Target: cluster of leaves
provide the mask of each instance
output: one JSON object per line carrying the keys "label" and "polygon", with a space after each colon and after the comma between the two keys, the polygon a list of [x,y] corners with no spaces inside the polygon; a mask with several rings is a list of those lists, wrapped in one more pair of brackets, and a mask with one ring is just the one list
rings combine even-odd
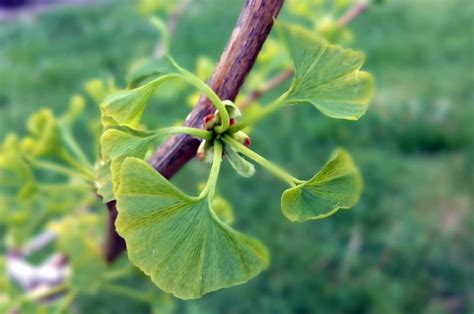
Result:
{"label": "cluster of leaves", "polygon": [[79,204],[86,206],[95,200],[92,191],[94,176],[93,167],[72,136],[73,123],[80,115],[84,107],[84,99],[80,96],[74,96],[71,100],[69,110],[60,117],[56,117],[50,109],[43,109],[33,114],[29,119],[27,125],[28,135],[22,138],[14,134],[8,135],[2,144],[0,152],[0,226],[4,227],[9,241],[8,245],[12,247],[20,246],[34,234],[39,231],[46,222],[53,217],[72,211]]}
{"label": "cluster of leaves", "polygon": [[[286,46],[294,65],[294,78],[289,90],[260,111],[237,122],[240,112],[230,100],[222,100],[200,79],[180,66],[169,56],[155,62],[155,66],[137,72],[130,84],[133,88],[107,97],[101,106],[104,131],[101,137],[102,162],[112,186],[103,190],[104,200],[116,199],[119,213],[116,226],[119,233],[126,241],[130,260],[150,277],[162,289],[182,299],[197,298],[208,292],[242,283],[255,276],[269,265],[269,252],[261,242],[234,230],[214,208],[214,197],[221,164],[224,157],[239,174],[248,177],[256,171],[248,159],[259,164],[291,186],[282,195],[281,205],[284,215],[294,222],[327,217],[342,208],[349,208],[357,202],[361,191],[361,177],[349,154],[341,149],[337,149],[320,171],[309,180],[297,179],[248,148],[249,138],[242,130],[283,107],[307,103],[312,105],[326,116],[340,119],[355,120],[364,114],[372,94],[372,78],[368,73],[360,71],[363,61],[362,53],[331,45],[300,26],[277,23],[282,43]],[[181,80],[194,86],[216,106],[216,113],[203,120],[203,129],[177,127],[149,130],[142,128],[141,118],[150,97],[161,84],[172,79]],[[203,139],[197,156],[212,163],[208,182],[198,196],[187,195],[158,173],[144,161],[159,139],[174,133],[184,133]]]}
{"label": "cluster of leaves", "polygon": [[[15,135],[7,136],[0,153],[0,225],[7,229],[9,247],[21,247],[32,235],[45,228],[47,222],[59,216],[64,218],[48,225],[58,236],[56,249],[68,255],[71,274],[63,283],[52,289],[25,296],[7,280],[0,282],[6,284],[0,307],[7,310],[64,312],[79,295],[96,293],[100,289],[110,290],[149,304],[158,311],[172,310],[172,303],[155,296],[153,292],[138,294],[114,281],[130,274],[131,267],[125,260],[108,267],[103,261],[100,251],[101,216],[89,210],[95,199],[93,191],[97,190],[105,202],[117,199],[119,210],[117,229],[127,242],[130,260],[148,275],[162,289],[184,299],[196,298],[208,292],[246,282],[269,266],[269,252],[261,242],[233,229],[234,214],[231,207],[215,190],[223,157],[242,176],[251,177],[256,169],[248,159],[258,163],[291,186],[282,195],[282,209],[285,216],[294,222],[327,217],[341,208],[349,208],[358,201],[361,188],[360,175],[349,154],[341,149],[337,150],[319,172],[307,181],[297,179],[248,148],[250,138],[242,131],[278,109],[295,104],[310,103],[328,117],[356,120],[364,113],[371,95],[371,76],[359,70],[363,61],[361,53],[328,44],[325,40],[315,37],[312,31],[299,26],[279,24],[280,41],[274,41],[273,52],[280,53],[285,45],[294,64],[294,80],[289,90],[271,104],[249,114],[240,122],[235,123],[242,114],[232,102],[220,99],[204,82],[211,74],[214,64],[209,58],[199,57],[195,75],[181,67],[170,57],[135,64],[129,78],[129,90],[120,91],[113,82],[91,81],[85,86],[89,96],[101,105],[103,134],[100,139],[101,157],[98,163],[92,162],[73,137],[73,124],[84,110],[85,100],[80,96],[72,97],[69,112],[57,118],[49,108],[41,110],[30,118],[27,125],[28,135],[20,139]],[[197,156],[213,164],[209,179],[198,196],[189,196],[174,186],[144,162],[159,140],[174,133],[185,133],[203,140]],[[197,88],[192,100],[204,93],[216,107],[216,113],[203,121],[204,129],[174,127],[149,131],[141,125],[141,117],[149,99],[160,85],[169,80],[178,80]],[[47,305],[36,302],[59,293],[62,301]],[[288,61],[280,62],[268,67],[269,72],[290,66]],[[271,53],[263,52],[261,60],[272,60]],[[155,19],[156,26],[165,34],[163,24]]]}
{"label": "cluster of leaves", "polygon": [[[76,95],[71,98],[69,110],[58,118],[50,109],[41,109],[29,118],[26,126],[28,134],[20,139],[16,134],[11,134],[6,137],[0,149],[0,230],[5,237],[7,249],[12,252],[21,252],[38,233],[48,230],[56,235],[55,245],[46,247],[39,255],[31,258],[36,261],[44,259],[44,254],[58,252],[65,254],[69,271],[67,277],[57,284],[50,287],[38,288],[27,292],[13,283],[7,272],[7,259],[1,259],[0,288],[0,312],[5,313],[15,310],[24,313],[65,313],[73,302],[85,295],[95,295],[99,291],[108,291],[150,306],[153,313],[168,313],[173,311],[174,302],[148,285],[142,293],[137,293],[120,282],[127,278],[143,278],[134,268],[127,259],[122,259],[111,265],[106,265],[102,252],[102,247],[105,219],[105,211],[93,212],[96,202],[96,166],[79,145],[73,135],[74,124],[83,112],[86,102],[84,97]],[[98,79],[87,82],[85,88],[89,97],[99,104],[106,95],[119,90],[111,80],[107,84]],[[100,129],[93,128],[94,136],[98,137]],[[43,302],[52,298],[55,302]]]}

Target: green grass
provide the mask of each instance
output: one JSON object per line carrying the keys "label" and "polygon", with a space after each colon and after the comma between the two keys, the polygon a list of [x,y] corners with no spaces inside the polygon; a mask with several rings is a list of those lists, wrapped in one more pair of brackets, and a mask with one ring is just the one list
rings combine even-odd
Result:
{"label": "green grass", "polygon": [[[280,213],[279,198],[284,186],[258,168],[254,179],[237,178],[227,166],[218,189],[234,204],[237,217],[237,228],[261,238],[270,247],[273,257],[270,269],[246,285],[220,291],[191,302],[179,302],[178,311],[184,313],[465,313],[474,311],[474,291],[470,280],[474,275],[472,265],[474,246],[472,240],[474,225],[473,215],[474,113],[473,40],[469,33],[474,15],[474,6],[471,1],[393,1],[372,10],[352,24],[357,39],[352,46],[365,50],[367,57],[366,68],[375,74],[377,81],[377,94],[368,114],[358,122],[332,120],[321,116],[310,106],[289,109],[254,128],[252,139],[255,150],[286,166],[299,175],[311,173],[320,167],[335,146],[345,146],[352,152],[364,175],[366,188],[360,203],[352,209],[343,211],[327,220],[297,224],[288,222]],[[135,59],[149,55],[155,43],[155,33],[130,5],[117,4],[51,12],[33,23],[19,22],[0,26],[0,138],[11,132],[23,132],[26,116],[41,106],[51,106],[58,114],[66,105],[71,94],[83,92],[83,83],[92,78],[114,77],[122,87],[129,64]],[[205,0],[192,8],[181,20],[173,44],[173,50],[181,63],[190,68],[194,66],[194,57],[205,55],[217,60],[231,31],[242,2]],[[164,124],[184,118],[189,107],[167,99],[162,106],[152,108],[146,119],[148,124]],[[191,190],[199,180],[205,180],[208,169],[193,161],[175,180],[181,185]],[[91,301],[97,313],[108,313],[106,301]],[[96,109],[91,105],[82,122],[97,119]],[[267,139],[266,132],[277,135],[271,141]],[[294,132],[302,132],[303,136],[294,136]]]}

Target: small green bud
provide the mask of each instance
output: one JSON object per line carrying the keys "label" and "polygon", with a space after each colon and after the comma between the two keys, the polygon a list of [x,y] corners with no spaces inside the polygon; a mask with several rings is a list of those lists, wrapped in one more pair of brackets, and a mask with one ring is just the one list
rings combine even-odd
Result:
{"label": "small green bud", "polygon": [[244,132],[243,131],[239,131],[233,134],[234,139],[235,139],[247,147],[248,147],[251,145],[251,141],[249,136]]}

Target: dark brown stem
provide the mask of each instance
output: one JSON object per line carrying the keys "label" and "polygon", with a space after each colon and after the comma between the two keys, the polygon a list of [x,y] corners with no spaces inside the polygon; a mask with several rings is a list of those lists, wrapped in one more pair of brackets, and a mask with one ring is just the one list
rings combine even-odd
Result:
{"label": "dark brown stem", "polygon": [[105,259],[109,262],[114,261],[126,248],[126,244],[123,238],[116,232],[115,225],[115,221],[118,214],[116,206],[116,201],[114,200],[107,203],[106,204],[108,211],[108,222],[106,232],[106,236],[104,249],[104,253]]}
{"label": "dark brown stem", "polygon": [[[238,93],[247,75],[251,70],[261,48],[272,28],[274,19],[278,14],[285,0],[247,0],[243,8],[230,38],[213,75],[208,83],[222,100],[234,100]],[[199,141],[187,135],[179,135],[172,137],[157,149],[155,153],[149,161],[152,166],[166,178],[170,178],[190,160],[195,156]],[[203,124],[203,119],[209,114],[214,112],[215,108],[206,97],[201,97],[198,102],[185,121],[185,126],[201,128]],[[114,260],[125,248],[123,240],[115,233],[115,229],[111,228],[108,238],[111,242],[106,243],[105,251],[106,258],[110,261]],[[108,204],[111,227],[117,212],[114,201]]]}

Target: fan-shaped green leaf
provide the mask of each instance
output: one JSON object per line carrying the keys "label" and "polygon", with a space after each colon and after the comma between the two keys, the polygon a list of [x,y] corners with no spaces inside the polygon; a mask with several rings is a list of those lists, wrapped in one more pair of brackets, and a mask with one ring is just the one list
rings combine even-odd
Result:
{"label": "fan-shaped green leaf", "polygon": [[324,114],[334,118],[354,120],[359,119],[366,111],[373,92],[373,80],[370,74],[359,70],[363,63],[364,57],[362,52],[352,50],[329,44],[324,40],[316,37],[309,31],[296,25],[290,25],[279,23],[278,28],[281,36],[293,60],[295,68],[295,73],[293,82],[286,100],[287,104],[311,103]]}
{"label": "fan-shaped green leaf", "polygon": [[144,111],[149,98],[155,90],[153,84],[147,84],[138,88],[119,92],[106,97],[101,105],[103,115],[111,117],[119,124],[131,127],[138,127],[142,115]]}
{"label": "fan-shaped green leaf", "polygon": [[[233,209],[231,204],[223,197],[216,192],[212,201],[212,205],[211,205],[213,210],[219,219],[219,220],[228,225],[232,225],[234,223],[235,219]],[[201,192],[206,186],[206,182],[198,184],[198,188]]]}
{"label": "fan-shaped green leaf", "polygon": [[148,100],[158,86],[169,78],[172,73],[176,73],[173,63],[168,59],[162,59],[154,61],[154,65],[141,66],[131,74],[131,86],[136,86],[140,83],[147,81],[147,83],[131,90],[125,90],[108,96],[101,105],[102,115],[109,116],[119,124],[134,128],[138,126],[142,115],[146,107]]}
{"label": "fan-shaped green leaf", "polygon": [[284,215],[292,221],[301,221],[324,218],[333,214],[340,208],[351,208],[359,199],[362,187],[362,179],[359,170],[354,164],[351,157],[346,151],[339,149],[334,153],[332,157],[316,175],[311,179],[301,184],[286,190],[282,195],[281,204]]}
{"label": "fan-shaped green leaf", "polygon": [[235,231],[220,221],[213,210],[208,197],[193,198],[186,195],[169,182],[144,161],[134,158],[127,158],[122,166],[120,187],[116,196],[119,214],[116,223],[118,232],[126,241],[130,260],[147,274],[162,289],[182,299],[197,298],[206,293],[245,282],[259,273],[268,265],[268,251],[259,241]]}
{"label": "fan-shaped green leaf", "polygon": [[107,129],[102,135],[100,140],[102,151],[102,157],[104,160],[115,159],[125,156],[142,157],[148,150],[155,139],[151,133],[147,134],[137,131],[129,129],[125,130],[113,129]]}
{"label": "fan-shaped green leaf", "polygon": [[[102,135],[100,140],[102,151],[102,158],[105,162],[110,161],[110,178],[112,185],[112,191],[116,192],[120,183],[119,179],[121,166],[126,157],[135,157],[144,158],[146,154],[151,147],[156,138],[153,134],[149,134],[128,128],[122,128],[121,130],[117,129],[107,129]],[[111,188],[106,182],[104,186],[106,189]],[[113,194],[112,197],[104,197],[108,199],[114,199]],[[103,192],[108,193],[109,191],[103,189]]]}

